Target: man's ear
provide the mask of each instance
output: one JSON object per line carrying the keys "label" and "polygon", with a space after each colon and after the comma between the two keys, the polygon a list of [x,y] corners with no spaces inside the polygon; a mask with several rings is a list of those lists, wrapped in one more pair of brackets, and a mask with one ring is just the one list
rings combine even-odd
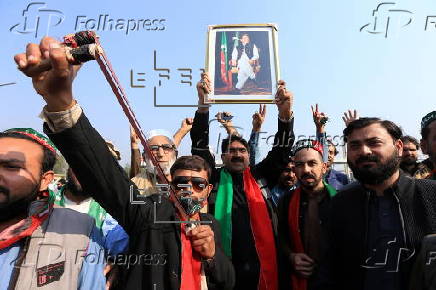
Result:
{"label": "man's ear", "polygon": [[208,184],[207,189],[207,196],[208,198],[210,194],[213,189],[213,185],[212,184]]}
{"label": "man's ear", "polygon": [[427,144],[426,140],[422,139],[420,141],[420,145],[422,153],[426,155],[428,155],[428,151]]}
{"label": "man's ear", "polygon": [[394,145],[397,149],[398,151],[398,155],[401,157],[403,154],[403,147],[404,145],[402,140],[400,139],[399,139],[395,141]]}
{"label": "man's ear", "polygon": [[54,177],[54,172],[52,171],[48,171],[44,173],[43,174],[41,180],[39,191],[44,191],[48,189],[48,185],[53,181]]}
{"label": "man's ear", "polygon": [[322,165],[322,171],[323,175],[325,175],[327,171],[327,163],[323,162]]}

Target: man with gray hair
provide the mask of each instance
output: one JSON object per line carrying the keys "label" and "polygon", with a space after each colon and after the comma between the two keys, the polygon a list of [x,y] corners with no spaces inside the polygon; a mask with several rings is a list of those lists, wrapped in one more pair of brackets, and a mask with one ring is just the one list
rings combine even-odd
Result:
{"label": "man with gray hair", "polygon": [[[192,118],[185,118],[182,122],[182,124],[178,131],[172,136],[168,131],[161,129],[150,130],[146,135],[147,142],[154,157],[168,180],[171,181],[170,169],[177,158],[178,153],[177,148],[184,137],[192,129]],[[145,170],[141,171],[141,156],[139,148],[139,140],[132,128],[131,129],[131,160],[130,177],[144,195],[149,195],[157,192],[156,184],[157,182],[156,173],[156,169],[150,159],[143,155],[142,158]]]}

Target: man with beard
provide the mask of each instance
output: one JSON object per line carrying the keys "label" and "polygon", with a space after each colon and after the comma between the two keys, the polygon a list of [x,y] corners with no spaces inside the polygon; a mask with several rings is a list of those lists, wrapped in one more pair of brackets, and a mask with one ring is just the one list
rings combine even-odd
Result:
{"label": "man with beard", "polygon": [[347,162],[358,182],[339,192],[332,201],[329,219],[329,231],[327,255],[321,266],[319,278],[319,289],[347,290],[352,289],[361,290],[397,290],[408,289],[411,267],[420,248],[423,237],[427,234],[436,232],[436,182],[425,180],[418,180],[408,177],[399,170],[400,157],[403,153],[402,130],[392,122],[375,118],[361,118],[350,123],[344,131],[344,137],[347,144]]}
{"label": "man with beard", "polygon": [[414,137],[406,135],[408,136],[402,136],[401,140],[403,143],[403,154],[401,158],[400,168],[407,174],[410,176],[414,176],[416,171],[418,170],[418,161],[417,163],[418,157],[419,143]]}
{"label": "man with beard", "polygon": [[422,153],[429,155],[429,159],[422,162],[423,166],[428,168],[431,172],[428,176],[429,180],[430,179],[436,180],[436,111],[432,111],[422,118],[421,127],[421,133],[422,137],[421,142]]}
{"label": "man with beard", "polygon": [[[47,104],[43,110],[44,128],[50,138],[57,146],[79,180],[84,192],[89,193],[98,202],[116,219],[129,235],[130,243],[127,259],[116,262],[124,264],[123,270],[122,289],[163,289],[167,290],[192,289],[232,289],[234,284],[234,272],[232,264],[220,248],[218,225],[211,215],[198,214],[212,188],[209,182],[210,170],[206,162],[198,157],[189,157],[181,158],[172,165],[171,175],[173,191],[180,201],[180,210],[164,195],[151,195],[132,203],[130,191],[134,197],[140,195],[137,188],[111,154],[104,140],[92,126],[79,105],[73,98],[72,85],[78,66],[69,63],[65,51],[55,39],[46,36],[39,44],[28,44],[25,53],[15,55],[15,60],[21,70],[28,75],[28,69],[35,66],[43,59],[49,59],[52,68],[48,71],[32,75],[32,82],[35,89],[44,99]],[[190,228],[180,221],[185,213],[189,219],[194,219],[195,228]],[[70,287],[63,287],[60,289],[73,289]],[[200,221],[209,223],[199,225]],[[191,190],[181,190],[187,187]]]}
{"label": "man with beard", "polygon": [[[140,169],[141,160],[138,142],[139,142],[138,138],[131,127],[131,161],[130,176],[132,180],[137,186],[142,195],[148,195],[158,193],[158,189],[156,186],[157,180],[155,167],[148,158],[144,154],[142,158],[145,164],[145,170],[141,172]],[[146,136],[148,144],[153,155],[161,167],[167,179],[171,181],[170,169],[177,157],[177,147],[169,133],[160,129],[149,131]],[[183,123],[188,122],[186,118]],[[187,129],[186,133],[190,131]],[[190,122],[192,125],[192,120]]]}
{"label": "man with beard", "polygon": [[294,191],[290,192],[283,196],[279,203],[278,209],[280,249],[286,260],[286,267],[284,271],[288,274],[288,289],[303,290],[307,289],[309,290],[314,289],[314,285],[319,264],[325,250],[326,232],[325,226],[328,220],[328,211],[331,198],[336,194],[336,190],[331,186],[326,183],[322,180],[328,166],[323,161],[323,149],[320,142],[312,140],[299,140],[295,146],[294,153],[294,159],[295,165],[294,169],[299,185]]}
{"label": "man with beard", "polygon": [[295,165],[294,161],[292,157],[290,157],[288,162],[282,170],[279,177],[277,185],[272,188],[271,193],[272,200],[275,206],[279,205],[279,200],[285,195],[286,195],[296,189],[297,183],[297,179],[294,170]]}
{"label": "man with beard", "polygon": [[103,274],[103,263],[89,257],[99,257],[102,251],[102,237],[94,222],[89,216],[67,209],[53,207],[53,198],[48,191],[48,186],[54,177],[53,168],[56,158],[56,150],[52,142],[43,135],[30,128],[15,128],[0,133],[0,269],[1,273],[0,289],[105,289],[105,278]]}
{"label": "man with beard", "polygon": [[[224,164],[223,168],[214,170],[211,181],[215,189],[208,200],[210,211],[220,223],[224,251],[232,260],[236,273],[236,284],[235,289],[270,289],[275,290],[279,288],[278,263],[282,257],[278,255],[277,246],[277,219],[270,191],[277,183],[281,170],[288,159],[294,139],[292,104],[293,98],[292,93],[286,90],[284,81],[279,81],[277,90],[276,103],[279,113],[278,120],[278,131],[275,136],[273,147],[265,159],[253,167],[249,166],[250,152],[248,142],[240,136],[232,135],[222,141],[222,153],[221,158]],[[210,92],[209,75],[205,72],[202,76],[202,81],[197,84],[199,108],[195,115],[193,127],[191,131],[192,147],[192,154],[201,156],[209,163],[211,168],[215,168],[215,161],[209,150],[209,108],[204,106],[204,95]]]}

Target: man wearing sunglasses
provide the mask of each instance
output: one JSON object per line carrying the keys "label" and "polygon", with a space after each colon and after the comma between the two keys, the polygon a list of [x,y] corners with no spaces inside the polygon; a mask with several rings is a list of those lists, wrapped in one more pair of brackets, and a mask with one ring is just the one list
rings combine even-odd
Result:
{"label": "man wearing sunglasses", "polygon": [[[37,65],[43,59],[50,59],[52,68],[48,71],[32,76],[34,88],[44,99],[47,104],[44,108],[42,114],[45,121],[44,128],[51,140],[55,143],[76,175],[84,191],[89,193],[109,213],[115,218],[130,236],[129,253],[114,262],[122,266],[122,280],[119,284],[122,289],[154,289],[158,290],[213,289],[233,289],[234,281],[234,271],[231,263],[219,246],[219,234],[213,216],[199,214],[200,221],[209,222],[190,229],[184,223],[180,223],[180,213],[169,199],[157,194],[140,199],[131,200],[132,196],[137,197],[140,193],[110,152],[104,140],[92,126],[81,108],[73,98],[72,85],[78,66],[68,63],[65,51],[55,39],[46,37],[39,44],[29,44],[26,49],[26,53],[16,55],[15,59],[21,70],[26,71],[30,67]],[[198,208],[205,204],[207,196],[212,188],[208,181],[209,176],[206,162],[190,157],[175,163],[171,172],[174,180],[186,182],[182,193],[182,185],[174,182],[173,185],[185,211],[190,216],[198,213]]]}
{"label": "man wearing sunglasses", "polygon": [[192,154],[201,156],[208,162],[213,171],[211,183],[215,186],[209,198],[209,212],[213,214],[220,224],[224,252],[232,259],[236,275],[236,284],[235,289],[270,289],[274,290],[279,289],[278,261],[282,258],[277,254],[277,218],[270,190],[277,184],[279,176],[289,156],[294,139],[292,105],[293,97],[291,92],[287,91],[283,81],[279,81],[276,97],[276,104],[279,112],[278,131],[275,136],[273,147],[264,160],[252,167],[249,166],[250,153],[248,142],[240,136],[232,135],[223,140],[221,158],[224,164],[223,168],[215,169],[215,160],[209,150],[209,110],[204,105],[204,95],[210,92],[210,85],[209,76],[205,72],[202,76],[202,81],[197,84],[199,108],[196,112],[191,132],[192,146]]}

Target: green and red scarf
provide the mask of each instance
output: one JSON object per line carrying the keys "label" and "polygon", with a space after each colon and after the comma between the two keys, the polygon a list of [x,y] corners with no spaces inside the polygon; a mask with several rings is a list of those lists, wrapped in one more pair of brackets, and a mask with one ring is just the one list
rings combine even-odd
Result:
{"label": "green and red scarf", "polygon": [[[255,243],[255,247],[259,257],[260,265],[259,290],[271,289],[274,290],[278,289],[278,272],[276,251],[274,234],[271,222],[265,222],[270,220],[267,206],[259,186],[251,173],[250,168],[247,168],[243,173],[243,182],[247,200],[250,217],[250,223]],[[233,181],[231,175],[226,169],[221,169],[220,178],[215,206],[215,217],[220,224],[223,249],[227,256],[231,257],[232,253],[231,249],[232,241],[232,214],[233,192]]]}
{"label": "green and red scarf", "polygon": [[[43,191],[38,195],[38,199],[32,202],[29,208],[29,212],[27,217],[8,227],[1,232],[0,233],[0,250],[8,247],[26,237],[31,236],[36,229],[48,218],[53,208],[54,196],[47,191]],[[28,137],[56,154],[56,146],[44,135],[31,128],[13,128],[2,132],[5,133],[14,133],[23,135]]]}
{"label": "green and red scarf", "polygon": [[54,197],[46,191],[47,192],[42,192],[39,196],[40,199],[34,201],[30,204],[29,211],[29,216],[8,227],[1,232],[0,233],[0,250],[4,249],[10,246],[24,238],[32,235],[35,230],[48,218],[51,213],[53,206]]}

